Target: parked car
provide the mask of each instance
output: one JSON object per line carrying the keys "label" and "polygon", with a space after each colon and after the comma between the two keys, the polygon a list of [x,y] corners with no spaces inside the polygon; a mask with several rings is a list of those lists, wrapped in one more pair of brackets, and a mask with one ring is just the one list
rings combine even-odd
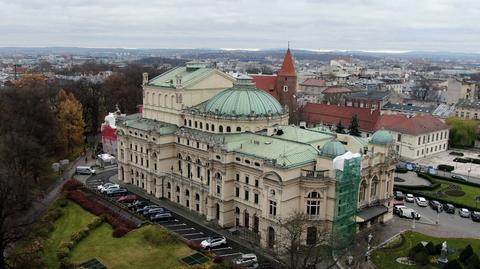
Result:
{"label": "parked car", "polygon": [[247,253],[249,254],[242,254],[241,256],[234,259],[233,262],[236,265],[249,268],[257,268],[259,267],[258,263],[258,259],[256,255],[252,253]]}
{"label": "parked car", "polygon": [[423,207],[427,207],[428,205],[428,201],[423,197],[416,197],[415,200],[418,206]]}
{"label": "parked car", "polygon": [[153,214],[164,213],[167,211],[163,208],[161,207],[157,207],[155,208],[149,209],[142,212],[143,215],[147,217]]}
{"label": "parked car", "polygon": [[446,204],[443,205],[443,207],[446,213],[453,214],[455,213],[455,207],[451,204],[446,203]]}
{"label": "parked car", "polygon": [[480,212],[476,211],[473,211],[471,214],[471,216],[472,220],[476,222],[480,222]]}
{"label": "parked car", "polygon": [[470,212],[469,210],[465,208],[461,208],[459,211],[460,216],[465,218],[469,218],[470,216]]}
{"label": "parked car", "polygon": [[143,207],[147,205],[147,201],[145,200],[137,200],[132,203],[128,204],[128,208],[130,209],[134,209],[136,210],[138,208]]}
{"label": "parked car", "polygon": [[458,180],[467,181],[467,180],[464,176],[460,175],[452,175],[451,178],[454,179]]}
{"label": "parked car", "polygon": [[417,221],[418,220],[421,218],[421,215],[417,213],[414,209],[408,208],[401,208],[403,209],[399,209],[399,216],[403,218],[413,219],[414,217]]}
{"label": "parked car", "polygon": [[395,199],[398,200],[403,200],[405,196],[403,193],[404,192],[399,191],[395,191],[394,194]]}
{"label": "parked car", "polygon": [[138,207],[136,210],[137,213],[143,214],[144,211],[148,211],[150,209],[155,208],[159,208],[159,206],[157,205],[147,205],[143,207]]}
{"label": "parked car", "polygon": [[149,217],[151,221],[158,221],[169,220],[173,218],[173,215],[169,212],[165,212],[163,213],[153,214]]}
{"label": "parked car", "polygon": [[435,210],[438,211],[443,211],[443,208],[441,203],[435,200],[430,200],[429,203],[430,207]]}
{"label": "parked car", "polygon": [[411,194],[406,194],[405,199],[406,203],[407,202],[413,203],[414,201],[414,196]]}
{"label": "parked car", "polygon": [[116,185],[112,185],[101,189],[101,191],[100,192],[105,194],[106,193],[109,191],[115,190],[119,190],[120,188],[121,187],[117,185],[115,186]]}
{"label": "parked car", "polygon": [[117,201],[121,203],[130,203],[134,202],[138,200],[138,196],[134,194],[129,194],[131,195],[126,195],[118,198]]}
{"label": "parked car", "polygon": [[226,238],[222,236],[220,237],[209,237],[209,238],[202,241],[200,245],[202,249],[208,249],[220,246],[226,245],[227,243]]}
{"label": "parked car", "polygon": [[394,205],[393,209],[393,213],[397,215],[399,215],[400,211],[400,209],[407,208],[405,205]]}
{"label": "parked car", "polygon": [[101,191],[100,192],[104,189],[109,187],[112,186],[121,187],[117,184],[116,184],[108,182],[109,183],[106,183],[102,185],[97,186],[97,191]]}
{"label": "parked car", "polygon": [[108,196],[123,196],[127,194],[128,194],[128,193],[127,189],[121,188],[117,189],[115,189],[107,190],[105,194]]}
{"label": "parked car", "polygon": [[92,167],[88,166],[77,166],[75,172],[77,174],[83,174],[90,175],[94,175],[96,172]]}

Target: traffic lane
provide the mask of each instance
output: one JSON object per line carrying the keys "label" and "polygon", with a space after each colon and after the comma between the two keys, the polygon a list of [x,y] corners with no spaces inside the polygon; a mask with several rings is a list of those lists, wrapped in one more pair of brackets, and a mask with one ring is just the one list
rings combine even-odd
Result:
{"label": "traffic lane", "polygon": [[[438,214],[438,225],[445,228],[449,230],[470,234],[475,237],[480,237],[480,222],[475,222],[470,218],[462,218],[458,212],[459,208],[456,208],[455,214],[450,214],[443,211]],[[423,222],[431,224],[435,224],[437,219],[437,212],[430,207],[420,207],[415,203],[405,203],[405,206],[409,207],[413,209],[418,212],[421,216],[421,220],[419,222]]]}

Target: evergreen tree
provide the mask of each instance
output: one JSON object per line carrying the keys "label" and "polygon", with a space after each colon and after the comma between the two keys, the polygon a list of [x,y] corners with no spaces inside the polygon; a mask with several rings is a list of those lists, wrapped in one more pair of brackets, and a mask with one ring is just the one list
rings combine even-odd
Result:
{"label": "evergreen tree", "polygon": [[345,132],[345,127],[343,126],[341,121],[339,121],[336,126],[335,132],[337,133],[344,134]]}
{"label": "evergreen tree", "polygon": [[356,114],[352,117],[351,122],[349,128],[349,134],[353,136],[361,136],[361,134],[359,130],[359,127],[358,118]]}

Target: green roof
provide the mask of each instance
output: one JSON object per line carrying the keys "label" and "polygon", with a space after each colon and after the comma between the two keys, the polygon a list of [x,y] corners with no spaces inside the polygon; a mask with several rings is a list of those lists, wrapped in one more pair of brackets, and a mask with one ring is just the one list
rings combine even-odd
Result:
{"label": "green roof", "polygon": [[176,132],[178,128],[176,125],[157,121],[155,120],[144,118],[140,118],[138,119],[132,119],[123,121],[120,125],[123,126],[144,131],[151,131],[159,133],[161,135],[167,135],[172,134]]}
{"label": "green roof", "polygon": [[147,84],[151,86],[156,86],[172,88],[177,88],[177,76],[181,77],[181,85],[184,86],[188,85],[196,81],[198,81],[206,77],[211,73],[214,72],[214,69],[205,67],[207,65],[196,62],[187,63],[187,66],[175,68],[152,79]]}
{"label": "green roof", "polygon": [[387,145],[393,143],[393,137],[389,131],[385,130],[379,130],[374,133],[371,138],[370,143],[380,145]]}
{"label": "green roof", "polygon": [[[316,144],[320,142],[326,142],[332,139],[334,137],[331,135],[307,129],[303,129],[295,126],[275,126],[277,132],[271,136],[280,139],[294,141],[302,143],[311,144]],[[265,130],[262,134],[266,134]]]}
{"label": "green roof", "polygon": [[287,114],[281,105],[273,96],[266,92],[258,89],[255,86],[249,79],[244,79],[240,78],[234,86],[219,93],[207,101],[196,107],[200,112],[219,116],[240,117],[260,117],[279,116]]}

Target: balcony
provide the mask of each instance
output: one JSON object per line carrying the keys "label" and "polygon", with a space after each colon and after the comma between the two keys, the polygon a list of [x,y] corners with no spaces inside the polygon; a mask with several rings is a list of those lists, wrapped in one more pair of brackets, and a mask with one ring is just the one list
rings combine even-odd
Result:
{"label": "balcony", "polygon": [[329,170],[306,170],[302,169],[301,174],[301,176],[305,178],[314,180],[321,179],[325,179],[329,178]]}

